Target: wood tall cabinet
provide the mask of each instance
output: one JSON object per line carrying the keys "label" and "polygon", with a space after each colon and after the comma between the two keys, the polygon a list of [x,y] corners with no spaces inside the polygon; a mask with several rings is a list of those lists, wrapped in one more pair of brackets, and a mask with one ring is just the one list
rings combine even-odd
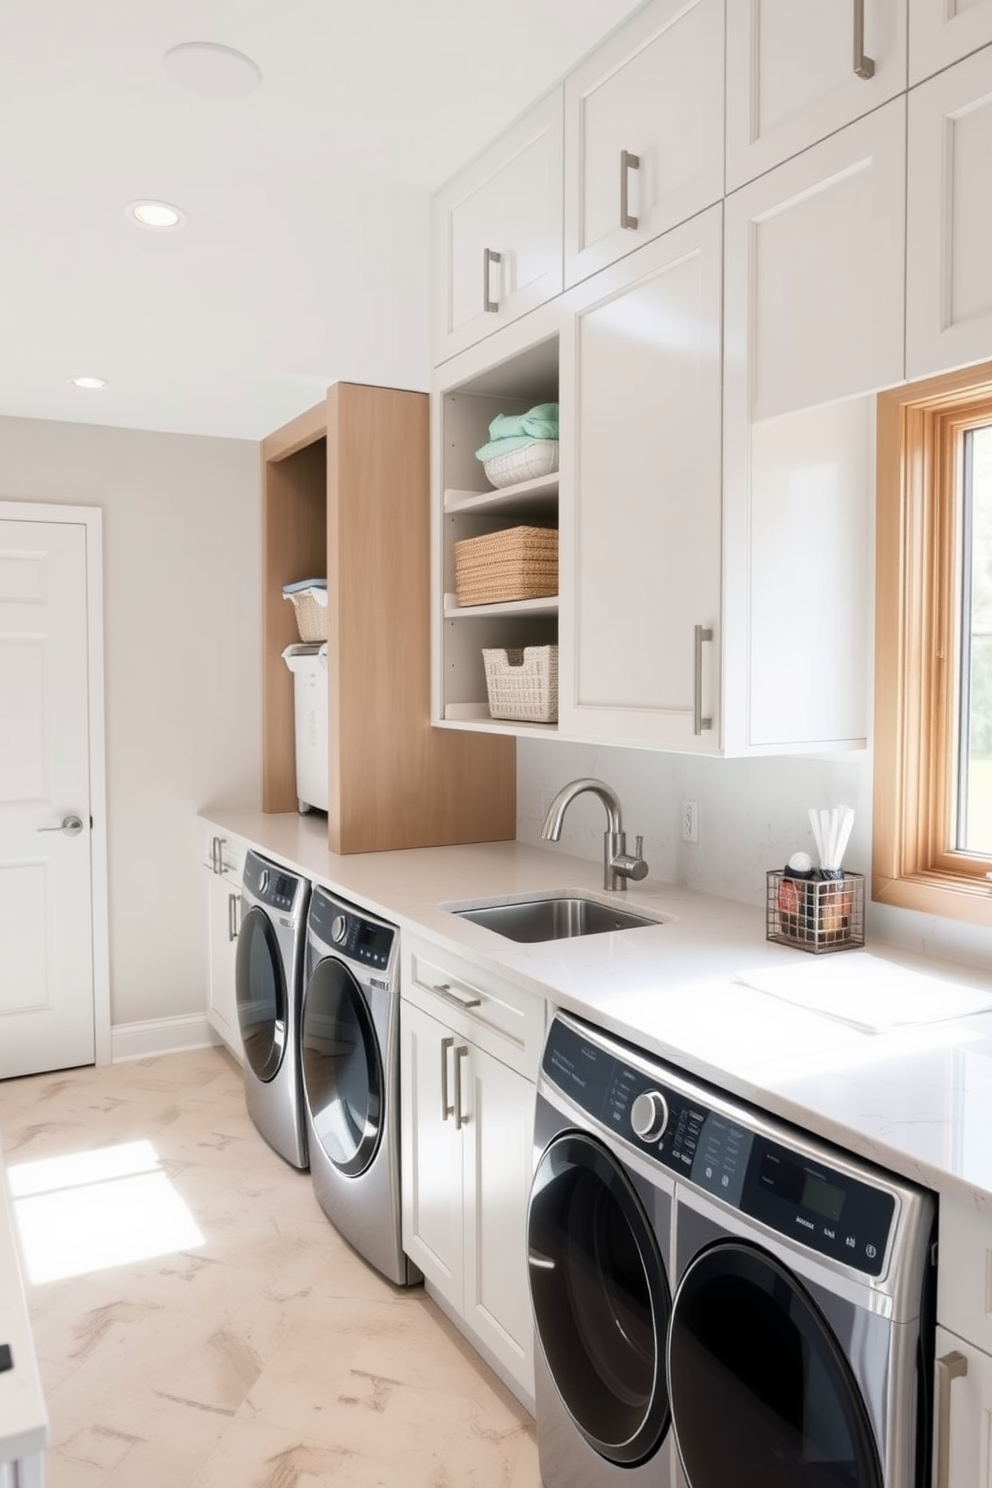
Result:
{"label": "wood tall cabinet", "polygon": [[263,810],[276,813],[296,809],[293,679],[281,655],[285,647],[299,641],[293,609],[282,595],[283,584],[326,574],[328,583],[329,847],[340,854],[514,838],[516,829],[514,740],[433,730],[430,723],[430,545],[427,394],[339,382],[329,389],[326,400],[263,441]]}

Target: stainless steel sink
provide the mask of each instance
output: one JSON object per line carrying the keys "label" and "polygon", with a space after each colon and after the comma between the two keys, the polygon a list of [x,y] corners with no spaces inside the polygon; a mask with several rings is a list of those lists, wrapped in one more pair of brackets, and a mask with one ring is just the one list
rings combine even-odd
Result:
{"label": "stainless steel sink", "polygon": [[662,922],[615,906],[578,896],[559,896],[555,895],[518,902],[499,902],[466,909],[456,909],[451,912],[518,942],[542,942],[577,936],[582,936],[655,925]]}

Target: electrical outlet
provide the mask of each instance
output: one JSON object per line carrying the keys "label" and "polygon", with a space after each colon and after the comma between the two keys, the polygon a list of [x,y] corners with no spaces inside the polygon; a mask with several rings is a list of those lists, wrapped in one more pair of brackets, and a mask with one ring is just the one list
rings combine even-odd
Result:
{"label": "electrical outlet", "polygon": [[684,842],[697,843],[699,839],[698,834],[698,804],[693,801],[682,801],[681,806],[681,837]]}

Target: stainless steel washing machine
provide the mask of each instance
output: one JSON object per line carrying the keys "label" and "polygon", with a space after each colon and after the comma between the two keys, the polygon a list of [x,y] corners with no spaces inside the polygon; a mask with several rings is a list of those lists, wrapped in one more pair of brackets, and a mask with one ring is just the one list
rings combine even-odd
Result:
{"label": "stainless steel washing machine", "polygon": [[307,1149],[299,1055],[299,1024],[306,916],[310,893],[310,881],[251,850],[245,857],[242,887],[242,918],[235,965],[237,1015],[244,1049],[243,1075],[247,1109],[262,1136],[276,1152],[297,1169],[307,1168]]}
{"label": "stainless steel washing machine", "polygon": [[574,1018],[559,1014],[549,1030],[538,1089],[537,1158],[528,1222],[529,1271],[538,1342],[537,1427],[542,1478],[547,1488],[615,1488],[620,1483],[699,1488],[922,1488],[929,1482],[933,1362],[935,1197],[688,1077],[669,1065]]}
{"label": "stainless steel washing machine", "polygon": [[311,1173],[316,1197],[327,1217],[363,1258],[395,1285],[409,1285],[423,1279],[402,1250],[400,1184],[398,935],[395,928],[316,886],[310,902],[306,941],[306,978],[302,1017],[302,1076]]}

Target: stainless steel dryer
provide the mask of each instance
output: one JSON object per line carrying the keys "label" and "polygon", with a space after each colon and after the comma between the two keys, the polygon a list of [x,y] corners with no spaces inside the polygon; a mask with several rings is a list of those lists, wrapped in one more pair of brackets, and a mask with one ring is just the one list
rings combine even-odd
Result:
{"label": "stainless steel dryer", "polygon": [[318,1202],[335,1227],[371,1265],[394,1284],[407,1285],[421,1280],[421,1274],[402,1251],[400,1189],[398,935],[395,928],[316,886],[310,902],[306,943],[306,980],[302,1018],[302,1075],[312,1181]]}
{"label": "stainless steel dryer", "polygon": [[[546,1488],[612,1488],[620,1482],[719,1488],[922,1488],[929,1482],[932,1410],[935,1200],[932,1195],[689,1078],[661,1060],[561,1014],[549,1030],[538,1090],[537,1162],[528,1225],[531,1287],[539,1342],[537,1424],[541,1469]],[[573,1158],[586,1150],[585,1171]]]}
{"label": "stainless steel dryer", "polygon": [[242,888],[242,917],[235,964],[237,1014],[244,1050],[244,1083],[247,1109],[260,1133],[279,1155],[296,1168],[307,1169],[307,1151],[299,1054],[299,1021],[306,914],[310,893],[310,881],[250,850],[245,859]]}

